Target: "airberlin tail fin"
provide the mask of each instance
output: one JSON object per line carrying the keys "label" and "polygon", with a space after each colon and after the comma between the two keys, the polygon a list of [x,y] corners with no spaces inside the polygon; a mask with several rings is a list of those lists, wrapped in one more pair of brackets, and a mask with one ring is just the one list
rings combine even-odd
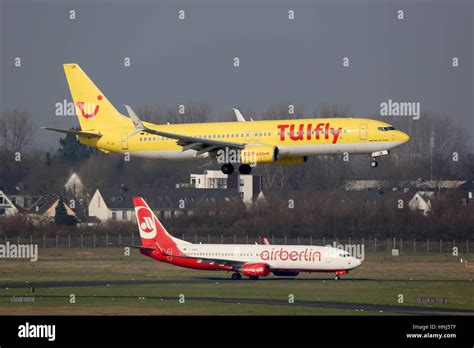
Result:
{"label": "airberlin tail fin", "polygon": [[130,126],[130,119],[119,113],[106,97],[81,68],[78,64],[73,63],[63,65],[71,94],[76,110],[77,116],[82,130],[88,130],[99,131],[104,129],[125,126]]}
{"label": "airberlin tail fin", "polygon": [[166,230],[142,197],[133,197],[133,202],[135,209],[136,218],[140,234],[142,247],[153,248],[158,248],[163,253],[169,255],[178,255],[180,252],[176,245],[176,241],[180,241],[180,240],[172,237]]}

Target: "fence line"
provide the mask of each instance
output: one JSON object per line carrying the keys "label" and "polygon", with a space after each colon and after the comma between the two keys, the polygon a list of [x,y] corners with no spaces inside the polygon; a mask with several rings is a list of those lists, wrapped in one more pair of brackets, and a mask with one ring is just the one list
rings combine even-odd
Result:
{"label": "fence line", "polygon": [[[282,237],[269,236],[268,239],[271,244],[280,245],[333,245],[359,244],[364,245],[365,252],[384,252],[391,253],[392,249],[398,249],[401,254],[405,250],[415,253],[453,253],[457,247],[457,253],[471,253],[469,240],[464,241],[430,240],[405,240],[402,238],[387,238],[386,242],[381,242],[376,238],[359,238],[355,239],[349,238],[346,239],[322,237],[318,238],[312,237],[290,237],[286,236]],[[5,237],[5,243],[16,244],[36,244],[41,248],[117,248],[131,245],[136,246],[135,242],[139,241],[134,234],[121,235],[123,234],[113,235],[106,234],[100,235],[67,234],[69,235],[56,235],[52,237],[43,236],[39,237],[27,236],[29,237],[13,237],[9,238]],[[242,236],[232,235],[228,236],[220,235],[213,236],[208,234],[204,236],[194,235],[182,235],[181,238],[186,241],[194,243],[231,244],[263,244],[263,240],[259,237],[251,236]]]}

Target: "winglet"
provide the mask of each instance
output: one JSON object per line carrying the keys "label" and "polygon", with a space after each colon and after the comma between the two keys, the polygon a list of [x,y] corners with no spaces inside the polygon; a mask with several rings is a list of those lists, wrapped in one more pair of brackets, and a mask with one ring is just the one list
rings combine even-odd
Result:
{"label": "winglet", "polygon": [[244,118],[239,110],[235,108],[233,108],[233,110],[235,114],[236,118],[238,122],[244,122],[246,121],[245,118]]}
{"label": "winglet", "polygon": [[133,110],[129,105],[124,105],[129,115],[132,120],[133,124],[134,125],[136,130],[129,136],[131,137],[145,130],[146,128],[143,124],[142,122]]}

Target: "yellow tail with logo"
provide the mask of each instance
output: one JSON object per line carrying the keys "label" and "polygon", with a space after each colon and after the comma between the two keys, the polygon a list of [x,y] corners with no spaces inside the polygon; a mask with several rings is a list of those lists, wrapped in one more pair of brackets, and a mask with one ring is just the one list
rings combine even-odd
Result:
{"label": "yellow tail with logo", "polygon": [[98,131],[109,128],[126,127],[131,125],[131,120],[119,113],[107,98],[85,73],[78,64],[73,63],[63,65],[65,73],[76,110],[78,119],[82,130],[93,131]]}

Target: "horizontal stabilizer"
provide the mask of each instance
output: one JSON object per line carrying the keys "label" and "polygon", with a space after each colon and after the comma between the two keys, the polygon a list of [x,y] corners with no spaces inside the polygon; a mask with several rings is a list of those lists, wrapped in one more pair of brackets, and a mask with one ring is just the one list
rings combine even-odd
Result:
{"label": "horizontal stabilizer", "polygon": [[98,138],[102,137],[102,134],[94,132],[80,131],[73,130],[59,129],[47,127],[42,127],[40,128],[58,132],[80,136],[88,138]]}

